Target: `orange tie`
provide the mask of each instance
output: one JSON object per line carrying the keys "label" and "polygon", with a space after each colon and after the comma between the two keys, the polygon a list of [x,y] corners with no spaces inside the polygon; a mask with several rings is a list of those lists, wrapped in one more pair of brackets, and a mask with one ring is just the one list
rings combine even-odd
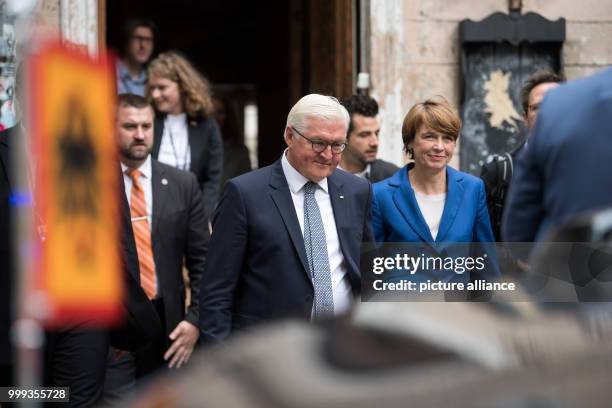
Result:
{"label": "orange tie", "polygon": [[154,299],[157,292],[157,286],[154,261],[151,242],[151,235],[146,208],[145,194],[139,182],[139,178],[141,174],[138,169],[128,169],[127,174],[132,180],[130,207],[132,223],[138,253],[140,272],[140,280],[141,286],[149,299]]}

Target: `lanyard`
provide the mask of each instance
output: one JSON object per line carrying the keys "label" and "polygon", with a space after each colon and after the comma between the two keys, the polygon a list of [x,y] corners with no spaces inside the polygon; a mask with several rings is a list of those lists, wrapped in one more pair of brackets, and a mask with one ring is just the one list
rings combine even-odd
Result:
{"label": "lanyard", "polygon": [[167,129],[170,138],[171,146],[173,151],[173,155],[175,160],[175,167],[181,170],[188,171],[189,167],[187,163],[188,156],[190,152],[190,147],[188,141],[184,150],[184,152],[182,164],[179,163],[179,157],[177,149],[175,143],[172,131],[168,123]]}

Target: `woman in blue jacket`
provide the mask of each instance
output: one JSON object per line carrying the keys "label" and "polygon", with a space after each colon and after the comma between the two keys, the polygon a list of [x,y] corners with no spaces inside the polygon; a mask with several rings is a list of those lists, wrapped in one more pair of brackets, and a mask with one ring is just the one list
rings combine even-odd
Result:
{"label": "woman in blue jacket", "polygon": [[[436,98],[414,105],[404,119],[402,130],[404,149],[413,161],[398,171],[391,177],[373,185],[373,228],[377,242],[412,243],[412,256],[423,258],[419,271],[412,271],[409,279],[413,281],[458,281],[467,283],[468,279],[483,278],[489,280],[495,279],[499,273],[492,244],[478,246],[473,243],[493,243],[494,239],[487,211],[484,185],[481,179],[454,169],[448,165],[454,153],[461,126],[461,120],[456,110],[444,98]],[[408,276],[405,270],[402,276]],[[444,267],[438,268],[442,262]]]}

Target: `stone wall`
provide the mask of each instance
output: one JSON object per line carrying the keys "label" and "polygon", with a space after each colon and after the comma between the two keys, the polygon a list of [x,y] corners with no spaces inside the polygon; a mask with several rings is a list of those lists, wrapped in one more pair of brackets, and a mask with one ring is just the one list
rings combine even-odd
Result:
{"label": "stone wall", "polygon": [[[460,79],[459,64],[460,58],[458,32],[459,22],[464,19],[478,21],[495,12],[508,12],[508,0],[370,0],[370,67],[372,82],[372,95],[380,101],[382,123],[380,149],[380,157],[398,164],[404,163],[401,138],[401,124],[405,114],[413,104],[435,95],[444,95],[455,107],[459,105]],[[578,2],[571,0],[523,0],[522,13],[536,12],[551,20],[566,18],[566,41],[562,52],[566,75],[570,80],[587,75],[612,64],[612,0],[585,0]],[[458,167],[458,153],[451,164]]]}
{"label": "stone wall", "polygon": [[92,54],[96,54],[98,47],[98,0],[37,0],[33,9],[27,9],[33,12],[19,15],[21,21],[17,35],[17,42],[21,41],[28,47],[33,39],[46,38],[58,38],[69,41],[73,44],[81,46],[86,49]]}

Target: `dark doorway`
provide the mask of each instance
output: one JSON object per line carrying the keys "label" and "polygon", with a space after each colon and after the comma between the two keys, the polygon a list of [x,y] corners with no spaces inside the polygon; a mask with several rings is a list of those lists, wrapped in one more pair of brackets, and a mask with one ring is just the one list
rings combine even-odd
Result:
{"label": "dark doorway", "polygon": [[152,19],[160,29],[154,53],[175,49],[184,53],[211,82],[215,91],[234,99],[239,110],[255,105],[257,110],[257,153],[259,166],[267,165],[278,159],[285,145],[282,136],[288,110],[299,97],[310,92],[321,92],[343,97],[352,92],[352,0],[325,1],[292,0],[284,2],[257,2],[230,0],[216,1],[182,0],[106,0],[107,42],[109,48],[120,51],[123,23],[131,17],[143,17]]}

